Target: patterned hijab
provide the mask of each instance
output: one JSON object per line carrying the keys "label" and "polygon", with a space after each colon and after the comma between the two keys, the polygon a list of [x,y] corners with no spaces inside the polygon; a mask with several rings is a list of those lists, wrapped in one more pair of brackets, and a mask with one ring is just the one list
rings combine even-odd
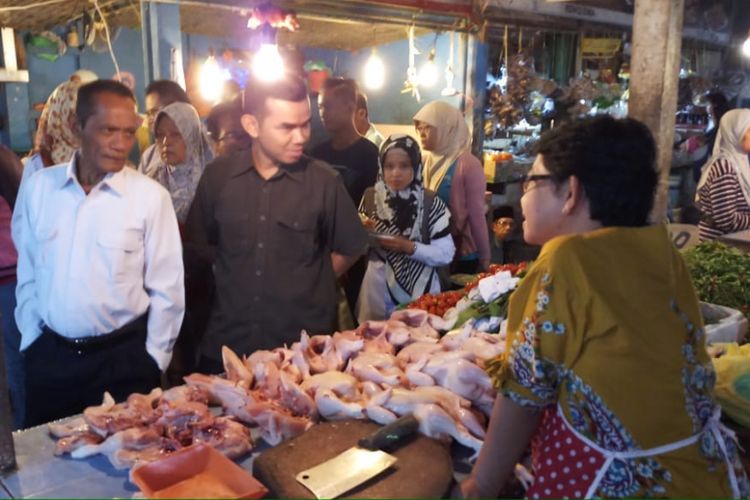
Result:
{"label": "patterned hijab", "polygon": [[[697,187],[696,192],[705,184],[711,165],[720,157],[726,158],[731,167],[735,169],[743,195],[749,206],[750,204],[750,164],[747,153],[742,150],[741,145],[744,135],[750,128],[750,109],[733,109],[724,114],[720,121],[712,155],[703,167],[702,174]],[[700,195],[696,195],[697,202]]]}
{"label": "patterned hijab", "polygon": [[[367,214],[375,221],[375,231],[403,237],[413,241],[428,243],[423,241],[423,234],[429,234],[430,241],[450,235],[450,214],[445,204],[437,197],[431,195],[432,202],[426,217],[424,212],[426,194],[422,182],[422,172],[421,153],[417,140],[407,135],[397,134],[389,137],[382,145],[380,150],[378,179],[374,187],[374,214]],[[384,251],[384,260],[386,264],[386,280],[389,292],[396,303],[406,303],[429,291],[436,270],[400,252]],[[395,191],[387,186],[384,181],[384,166],[387,153],[396,148],[403,149],[410,157],[415,177],[406,189]],[[426,232],[422,225],[426,222],[428,227]]]}
{"label": "patterned hijab", "polygon": [[[424,205],[424,190],[422,182],[422,166],[420,149],[416,140],[407,135],[396,134],[389,137],[381,146],[379,157],[379,168],[377,180],[375,186],[375,203],[377,215],[376,222],[380,223],[383,227],[377,230],[391,234],[402,236],[413,241],[422,241],[421,228]],[[396,191],[387,186],[384,180],[384,167],[387,154],[395,148],[404,150],[408,154],[411,161],[414,174],[411,184],[404,190]]]}
{"label": "patterned hijab", "polygon": [[455,161],[470,148],[471,138],[465,118],[461,111],[453,106],[443,101],[433,101],[424,106],[414,117],[415,121],[422,122],[435,128],[437,135],[435,148],[431,151],[425,151],[423,156],[424,166],[424,181],[427,188],[433,191],[437,192],[446,174]]}
{"label": "patterned hijab", "polygon": [[64,81],[51,93],[46,103],[39,121],[39,125],[35,139],[35,149],[39,150],[43,148],[47,149],[54,164],[58,164],[70,161],[74,152],[81,145],[75,132],[76,128],[76,119],[75,112],[78,90],[81,84],[79,79]]}
{"label": "patterned hijab", "polygon": [[177,218],[180,223],[184,222],[196,191],[198,183],[205,166],[213,157],[210,147],[199,116],[196,110],[192,105],[181,102],[175,102],[164,107],[156,116],[155,125],[164,116],[168,117],[174,122],[186,145],[187,155],[186,161],[179,165],[167,165],[161,158],[159,154],[155,160],[155,168],[151,171],[154,178],[168,190],[172,199]]}

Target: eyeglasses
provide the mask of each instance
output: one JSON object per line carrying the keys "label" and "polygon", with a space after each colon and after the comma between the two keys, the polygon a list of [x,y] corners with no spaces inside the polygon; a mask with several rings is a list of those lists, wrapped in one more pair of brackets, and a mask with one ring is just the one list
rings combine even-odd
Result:
{"label": "eyeglasses", "polygon": [[550,174],[535,174],[533,175],[527,175],[524,179],[522,183],[522,191],[524,194],[533,188],[537,184],[532,184],[532,182],[537,183],[535,182],[546,180],[551,180],[555,178]]}

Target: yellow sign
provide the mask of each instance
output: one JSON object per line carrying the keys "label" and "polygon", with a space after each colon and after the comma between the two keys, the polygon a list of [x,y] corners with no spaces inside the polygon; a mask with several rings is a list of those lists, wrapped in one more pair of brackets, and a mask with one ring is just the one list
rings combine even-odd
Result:
{"label": "yellow sign", "polygon": [[613,57],[620,49],[622,40],[618,38],[583,38],[581,44],[582,56],[585,58]]}

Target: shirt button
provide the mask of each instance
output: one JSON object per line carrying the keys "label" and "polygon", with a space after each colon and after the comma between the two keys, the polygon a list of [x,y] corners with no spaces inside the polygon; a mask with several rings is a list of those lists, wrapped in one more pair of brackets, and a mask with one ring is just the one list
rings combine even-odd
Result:
{"label": "shirt button", "polygon": [[264,246],[265,245],[261,242],[260,241],[257,245],[258,248],[262,249]]}
{"label": "shirt button", "polygon": [[259,218],[261,222],[265,221],[266,220],[266,216],[265,215],[261,215]]}
{"label": "shirt button", "polygon": [[258,302],[260,301],[260,297],[258,296],[254,296],[253,299],[254,302]]}
{"label": "shirt button", "polygon": [[258,269],[257,271],[256,269],[256,274],[257,276],[261,276],[262,274],[262,270]]}
{"label": "shirt button", "polygon": [[268,191],[268,187],[263,187],[262,190],[263,193],[267,193]]}
{"label": "shirt button", "polygon": [[259,325],[256,323],[255,323],[251,325],[251,327],[253,330],[257,330],[259,329]]}

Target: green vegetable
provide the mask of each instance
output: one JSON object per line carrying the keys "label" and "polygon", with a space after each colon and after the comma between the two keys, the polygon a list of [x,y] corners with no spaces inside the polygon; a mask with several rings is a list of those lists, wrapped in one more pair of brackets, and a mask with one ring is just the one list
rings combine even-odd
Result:
{"label": "green vegetable", "polygon": [[495,301],[488,303],[484,303],[481,299],[470,306],[459,314],[456,323],[457,326],[462,326],[470,319],[477,319],[494,316],[497,317],[506,317],[507,313],[508,299],[511,293],[506,293],[497,298]]}
{"label": "green vegetable", "polygon": [[750,319],[750,254],[744,253],[737,249],[716,241],[705,241],[685,252],[684,256],[696,290],[701,301],[738,309]]}

